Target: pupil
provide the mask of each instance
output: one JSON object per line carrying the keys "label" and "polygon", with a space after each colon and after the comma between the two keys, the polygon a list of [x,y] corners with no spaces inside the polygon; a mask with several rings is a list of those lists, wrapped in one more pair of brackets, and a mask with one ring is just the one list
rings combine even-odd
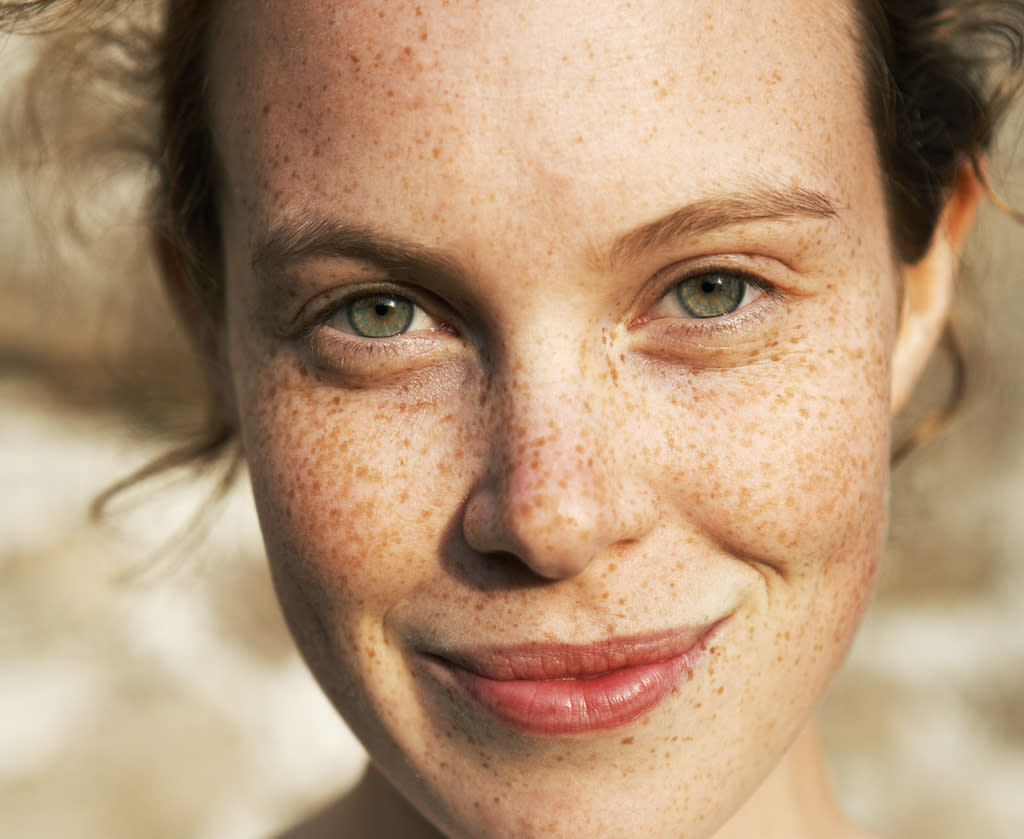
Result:
{"label": "pupil", "polygon": [[391,306],[384,302],[380,301],[376,302],[375,311],[377,315],[382,317],[388,314],[391,308]]}

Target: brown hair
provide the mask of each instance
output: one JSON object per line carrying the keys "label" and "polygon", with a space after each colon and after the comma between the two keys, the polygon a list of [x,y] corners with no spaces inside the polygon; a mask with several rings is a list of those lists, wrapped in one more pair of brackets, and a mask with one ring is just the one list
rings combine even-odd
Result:
{"label": "brown hair", "polygon": [[[866,97],[885,186],[890,236],[901,263],[913,264],[925,255],[960,167],[971,164],[996,206],[1023,223],[1024,215],[1005,205],[988,181],[985,157],[999,124],[1024,88],[1024,3],[1007,0],[858,0],[861,54],[865,75]],[[951,384],[945,403],[920,422],[907,437],[897,443],[892,453],[892,463],[900,463],[908,454],[948,425],[962,403],[967,389],[967,361],[952,321],[947,322],[941,345],[951,360]]]}
{"label": "brown hair", "polygon": [[[984,181],[984,157],[997,125],[1024,85],[1024,0],[857,0],[856,6],[866,87],[865,95],[886,187],[888,220],[894,247],[903,264],[913,264],[925,253],[959,169],[971,163]],[[218,209],[219,172],[208,116],[207,52],[216,5],[208,0],[167,0],[162,23],[150,36],[148,62],[136,76],[147,80],[158,101],[152,162],[158,173],[153,205],[156,225],[180,256],[182,272],[202,303],[202,315],[212,334],[218,330],[223,313],[222,250]],[[30,28],[64,27],[63,44],[78,41],[74,54],[86,59],[81,43],[122,39],[125,32],[109,25],[111,11],[125,4],[113,0],[37,0],[0,4],[0,26]],[[194,443],[161,459],[124,483],[188,462],[213,459],[233,440],[234,432],[215,408],[203,433]],[[954,402],[962,391],[963,376],[959,375],[954,387]],[[962,357],[955,353],[956,370],[963,372]]]}
{"label": "brown hair", "polygon": [[912,265],[924,255],[958,170],[968,161],[982,174],[982,159],[999,121],[1019,93],[1024,80],[1024,4],[1005,0],[944,3],[933,0],[859,0],[861,43],[870,118],[874,126],[882,172],[885,177],[891,235],[901,262]]}

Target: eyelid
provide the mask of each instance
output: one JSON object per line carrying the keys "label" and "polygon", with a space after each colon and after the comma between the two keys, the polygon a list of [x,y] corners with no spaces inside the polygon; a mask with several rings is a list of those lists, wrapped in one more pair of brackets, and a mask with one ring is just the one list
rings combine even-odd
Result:
{"label": "eyelid", "polygon": [[[447,320],[436,313],[441,304],[434,300],[426,301],[424,295],[406,286],[387,281],[361,281],[341,286],[333,287],[317,294],[301,306],[286,328],[289,337],[307,335],[317,327],[326,327],[345,335],[351,335],[354,340],[379,343],[390,339],[384,338],[367,338],[352,332],[329,326],[329,321],[336,316],[344,306],[359,298],[376,295],[397,297],[410,302],[438,324],[443,323]],[[394,337],[402,337],[409,332]]]}

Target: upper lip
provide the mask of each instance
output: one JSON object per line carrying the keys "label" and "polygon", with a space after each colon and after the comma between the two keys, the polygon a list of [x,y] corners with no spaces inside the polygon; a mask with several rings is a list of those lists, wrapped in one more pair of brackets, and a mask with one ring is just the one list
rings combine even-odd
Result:
{"label": "upper lip", "polygon": [[441,659],[485,678],[500,681],[538,681],[560,679],[586,679],[623,669],[641,667],[679,657],[690,650],[721,623],[723,619],[698,626],[691,626],[645,635],[609,639],[581,645],[534,642],[505,647],[486,647],[424,652],[431,657]]}

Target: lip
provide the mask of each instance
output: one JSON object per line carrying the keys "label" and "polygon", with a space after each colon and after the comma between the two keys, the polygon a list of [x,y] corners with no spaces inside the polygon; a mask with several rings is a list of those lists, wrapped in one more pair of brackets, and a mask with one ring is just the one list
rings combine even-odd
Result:
{"label": "lip", "polygon": [[431,678],[446,689],[457,702],[473,707],[519,732],[536,735],[562,735],[614,729],[633,721],[652,710],[689,679],[725,619],[697,627],[689,627],[649,636],[614,639],[587,645],[528,644],[506,648],[492,648],[420,653],[420,657]]}

